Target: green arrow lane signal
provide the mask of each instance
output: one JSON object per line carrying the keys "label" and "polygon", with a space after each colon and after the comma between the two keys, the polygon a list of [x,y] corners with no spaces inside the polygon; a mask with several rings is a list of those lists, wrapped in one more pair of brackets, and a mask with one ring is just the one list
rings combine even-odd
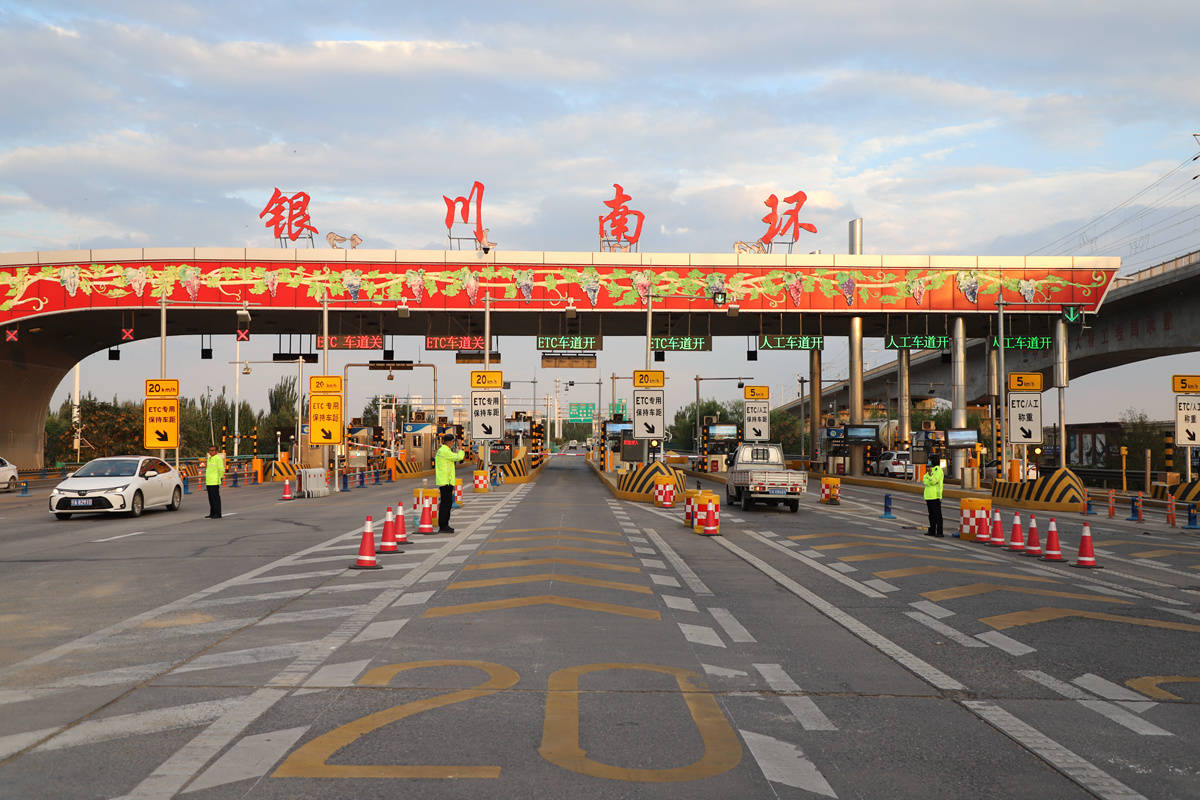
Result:
{"label": "green arrow lane signal", "polygon": [[1063,305],[1061,308],[1062,317],[1065,322],[1074,324],[1083,322],[1084,313],[1081,307],[1077,305]]}

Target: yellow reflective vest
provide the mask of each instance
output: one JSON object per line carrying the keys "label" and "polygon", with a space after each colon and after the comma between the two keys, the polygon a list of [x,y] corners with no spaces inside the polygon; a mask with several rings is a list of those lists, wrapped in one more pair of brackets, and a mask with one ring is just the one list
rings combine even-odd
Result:
{"label": "yellow reflective vest", "polygon": [[931,466],[923,477],[923,482],[925,486],[924,495],[924,500],[942,499],[943,494],[944,472],[940,466]]}
{"label": "yellow reflective vest", "polygon": [[223,454],[219,452],[218,453],[208,457],[205,470],[205,485],[219,485],[223,478],[225,471],[225,463]]}
{"label": "yellow reflective vest", "polygon": [[450,485],[455,484],[455,464],[465,458],[465,451],[454,452],[448,445],[444,444],[435,453],[435,477],[437,486]]}

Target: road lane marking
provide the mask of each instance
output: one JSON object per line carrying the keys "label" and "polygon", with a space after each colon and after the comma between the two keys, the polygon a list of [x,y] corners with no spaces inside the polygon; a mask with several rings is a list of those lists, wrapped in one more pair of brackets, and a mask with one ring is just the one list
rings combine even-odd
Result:
{"label": "road lane marking", "polygon": [[963,700],[961,704],[994,727],[1049,763],[1056,769],[1104,800],[1146,800],[1145,797],[1101,770],[1072,751],[1059,744],[1018,718],[991,702]]}
{"label": "road lane marking", "polygon": [[713,676],[727,678],[748,677],[748,673],[740,670],[732,669],[701,663],[701,666],[705,673]]}
{"label": "road lane marking", "polygon": [[936,555],[928,553],[920,553],[896,550],[889,550],[884,552],[843,556],[842,560],[848,562],[854,562],[894,558],[914,558],[963,563],[974,563],[976,559]]}
{"label": "road lane marking", "polygon": [[210,767],[186,788],[182,793],[188,793],[264,776],[295,744],[308,731],[309,725],[247,736],[239,740]]}
{"label": "road lane marking", "polygon": [[495,611],[543,605],[551,605],[649,620],[661,620],[660,611],[552,595],[538,595],[526,597],[512,598],[457,605],[435,607],[425,611],[423,618],[434,618]]}
{"label": "road lane marking", "polygon": [[1094,695],[1039,670],[1022,670],[1018,673],[1068,699],[1075,701],[1084,707],[1107,718],[1117,724],[1143,736],[1174,736],[1171,732],[1167,731],[1108,701],[1096,699]]}
{"label": "road lane marking", "polygon": [[914,612],[902,612],[906,616],[938,633],[948,639],[968,648],[977,648],[988,647],[986,643],[979,641],[936,619],[922,612],[912,611]]}
{"label": "road lane marking", "polygon": [[1036,652],[1036,649],[1009,637],[995,630],[976,634],[976,638],[1014,656],[1021,656]]}
{"label": "road lane marking", "polygon": [[[779,697],[799,724],[807,731],[834,731],[838,729],[818,707],[811,697],[798,694],[786,694]],[[753,664],[754,668],[760,673],[770,688],[776,692],[799,693],[803,690],[784,670],[781,664]]]}
{"label": "road lane marking", "polygon": [[931,616],[937,619],[941,619],[953,616],[957,613],[933,602],[927,601],[916,601],[910,603],[910,606]]}
{"label": "road lane marking", "polygon": [[460,580],[450,584],[447,588],[451,590],[457,590],[526,583],[543,582],[561,582],[645,594],[653,594],[652,590],[648,587],[640,585],[621,582],[600,580],[555,573],[541,573],[512,577],[464,581]]}
{"label": "road lane marking", "polygon": [[370,659],[324,665],[313,672],[311,676],[293,694],[299,695],[322,691],[327,688],[346,688],[354,685],[357,678],[370,663]]}
{"label": "road lane marking", "polygon": [[837,794],[816,766],[797,745],[740,728],[739,732],[765,777],[770,781],[826,797],[837,798]]}
{"label": "road lane marking", "polygon": [[418,583],[441,582],[447,580],[455,573],[452,569],[443,571],[429,572],[420,578]]}
{"label": "road lane marking", "polygon": [[881,592],[888,593],[897,591],[901,588],[880,579],[869,580],[863,581],[864,585],[869,586]]}
{"label": "road lane marking", "polygon": [[653,573],[648,573],[651,581],[657,585],[675,588],[680,588],[681,586],[680,582],[672,576]]}
{"label": "road lane marking", "polygon": [[642,558],[638,560],[645,567],[649,569],[666,569],[667,567],[666,563],[660,559],[646,558]]}
{"label": "road lane marking", "polygon": [[857,567],[838,561],[830,564],[830,568],[838,571],[844,573],[857,572]]}
{"label": "road lane marking", "polygon": [[94,540],[90,540],[90,543],[99,543],[112,541],[130,537],[145,534],[144,530],[135,532],[124,534],[106,538]]}
{"label": "road lane marking", "polygon": [[1185,676],[1175,675],[1173,676],[1145,676],[1126,680],[1127,685],[1147,696],[1162,700],[1183,700],[1180,696],[1160,688],[1161,683],[1200,683],[1200,676]]}
{"label": "road lane marking", "polygon": [[395,636],[408,621],[407,617],[402,619],[377,621],[369,624],[349,644],[353,644],[384,639],[389,639]]}
{"label": "road lane marking", "polygon": [[1078,617],[1138,626],[1189,632],[1200,632],[1200,625],[1135,617],[1129,617],[1107,613],[1056,607],[1043,607],[1037,609],[1014,612],[982,618],[979,621],[999,630],[1074,617]]}
{"label": "road lane marking", "polygon": [[[345,569],[326,570],[285,574],[275,576],[255,577],[232,581],[231,585],[253,585],[294,580],[326,577],[342,573]],[[280,566],[288,566],[288,563]]]}
{"label": "road lane marking", "polygon": [[497,530],[496,533],[527,533],[550,532],[566,532],[596,534],[618,537],[622,535],[617,531],[576,528],[572,527],[535,527],[533,528],[524,528]]}
{"label": "road lane marking", "polygon": [[731,640],[738,643],[753,643],[757,641],[753,635],[741,624],[731,612],[724,608],[710,607],[709,612]]}
{"label": "road lane marking", "polygon": [[575,566],[630,573],[638,573],[642,570],[638,567],[609,564],[575,559],[555,558],[554,557],[534,559],[493,562],[467,565],[462,570],[481,570],[556,564]]}
{"label": "road lane marking", "polygon": [[689,598],[663,594],[660,597],[668,607],[677,610],[696,612],[700,612],[694,601]]}
{"label": "road lane marking", "polygon": [[726,646],[712,627],[682,623],[677,623],[685,638],[691,643],[722,648],[726,648]]}
{"label": "road lane marking", "polygon": [[1146,700],[1145,696],[1091,673],[1086,673],[1072,680],[1075,684],[1137,713],[1142,713],[1159,704],[1157,702]]}
{"label": "road lane marking", "polygon": [[407,592],[401,595],[392,605],[397,607],[401,606],[420,605],[425,603],[436,593],[433,589],[429,591],[413,592]]}
{"label": "road lane marking", "polygon": [[652,529],[645,529],[645,533],[657,547],[662,555],[666,558],[694,594],[702,596],[713,596],[713,593],[701,579],[656,530]]}
{"label": "road lane marking", "polygon": [[874,572],[876,576],[887,579],[907,577],[944,572],[988,576],[1049,583],[1058,583],[1056,579],[1042,576],[1032,577],[995,571],[935,565],[926,565]]}
{"label": "road lane marking", "polygon": [[622,548],[626,545],[622,542],[607,542],[593,537],[568,534],[546,534],[542,535],[514,536],[495,537],[491,541],[498,542],[535,541],[546,541],[550,540],[559,541],[563,540],[583,542],[591,545]]}
{"label": "road lane marking", "polygon": [[[885,595],[866,585],[843,574],[835,569],[813,560],[798,552],[784,547],[779,543],[750,531],[745,533],[758,542],[804,564],[812,569],[825,575],[869,597],[879,599],[884,598]],[[724,543],[723,536],[721,542]]]}
{"label": "road lane marking", "polygon": [[801,599],[819,612],[938,689],[950,691],[961,691],[967,689],[963,684],[914,655],[880,634],[854,617],[782,573],[761,559],[722,537],[714,537],[718,544],[749,563],[778,584]]}
{"label": "road lane marking", "polygon": [[1057,591],[1024,586],[1017,586],[987,583],[977,583],[922,592],[922,596],[934,601],[941,601],[979,595],[994,592],[1007,592],[1030,595],[1083,600],[1087,601],[1131,605],[1130,601],[1116,598]]}

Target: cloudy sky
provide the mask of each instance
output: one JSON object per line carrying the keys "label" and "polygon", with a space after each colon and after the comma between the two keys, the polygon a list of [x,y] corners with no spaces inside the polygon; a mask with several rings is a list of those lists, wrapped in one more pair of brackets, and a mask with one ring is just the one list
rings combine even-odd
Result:
{"label": "cloudy sky", "polygon": [[[556,3],[181,2],[175,1],[0,3],[0,39],[7,65],[0,73],[0,250],[170,245],[273,245],[257,216],[274,187],[308,191],[317,228],[362,235],[365,247],[441,248],[443,194],[465,194],[474,179],[486,183],[484,220],[502,249],[587,250],[595,247],[595,221],[619,181],[647,217],[643,251],[729,252],[733,241],[758,237],[765,195],[804,189],[810,197],[802,215],[819,229],[801,243],[805,249],[845,253],[847,221],[863,216],[867,253],[1119,254],[1131,271],[1200,248],[1194,180],[1200,85],[1196,77],[1200,5],[1187,0],[1128,2],[810,2],[644,0],[595,4]],[[1079,380],[1070,393],[1072,419],[1112,419],[1130,405],[1164,418],[1171,407],[1166,390],[1151,397],[1132,388],[1186,368],[1185,356],[1115,370]],[[157,364],[157,343],[130,345],[118,366],[95,356],[84,362],[84,387],[111,396]],[[233,342],[216,339],[217,360],[181,367],[188,395],[231,382]],[[688,378],[671,399],[686,402],[694,375],[713,361],[743,358],[741,341],[723,343],[714,357],[672,356],[668,368]],[[794,396],[796,365],[763,361],[754,377]],[[508,342],[505,367],[514,378],[533,375],[530,343]],[[622,372],[639,345],[614,341],[600,360],[600,373]],[[241,388],[252,404],[262,405],[272,376],[255,374]],[[825,359],[834,375],[845,374],[844,349],[834,345]],[[189,362],[199,343],[182,339],[171,346]],[[556,376],[595,380],[595,373],[542,373],[542,388]],[[250,357],[267,357],[275,342],[254,343]],[[447,361],[443,382],[462,377]]]}

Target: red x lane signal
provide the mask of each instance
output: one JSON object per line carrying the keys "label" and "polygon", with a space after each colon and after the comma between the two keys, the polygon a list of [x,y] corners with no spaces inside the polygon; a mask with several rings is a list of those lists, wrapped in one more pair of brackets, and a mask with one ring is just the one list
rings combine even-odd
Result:
{"label": "red x lane signal", "polygon": [[121,339],[123,341],[134,341],[134,328],[121,328],[122,332]]}
{"label": "red x lane signal", "polygon": [[19,329],[6,329],[6,342],[19,342]]}
{"label": "red x lane signal", "polygon": [[241,342],[246,342],[250,341],[249,329],[242,329],[238,328],[236,332],[236,341]]}

